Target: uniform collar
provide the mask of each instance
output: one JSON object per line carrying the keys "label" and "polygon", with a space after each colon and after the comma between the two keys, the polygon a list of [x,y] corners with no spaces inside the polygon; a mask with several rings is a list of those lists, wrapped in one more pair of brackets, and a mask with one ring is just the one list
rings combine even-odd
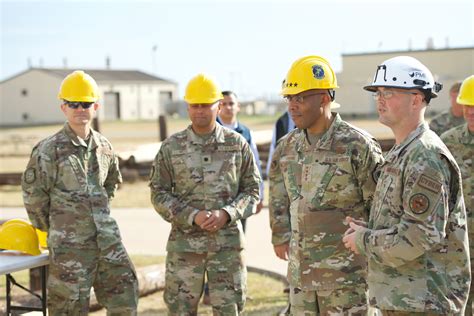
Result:
{"label": "uniform collar", "polygon": [[[329,128],[326,132],[323,133],[323,134],[314,148],[325,150],[330,150],[334,139],[334,135],[337,129],[340,125],[342,123],[342,119],[338,113],[332,112],[333,119]],[[313,147],[313,145],[310,145],[307,140],[306,133],[301,129],[300,137],[299,141],[297,145],[297,151],[301,151],[309,149],[310,146]]]}
{"label": "uniform collar", "polygon": [[97,147],[99,142],[98,143],[97,135],[98,133],[91,128],[90,133],[90,143],[88,144],[83,140],[78,137],[67,122],[66,121],[63,128],[64,132],[74,146],[78,147],[81,146],[92,149]]}
{"label": "uniform collar", "polygon": [[197,135],[193,130],[191,125],[190,124],[186,130],[186,132],[188,141],[192,142],[192,143],[205,145],[208,144],[215,142],[219,143],[223,143],[225,142],[224,131],[224,127],[219,124],[216,124],[214,131],[210,134],[213,134],[206,140],[205,140]]}
{"label": "uniform collar", "polygon": [[468,128],[467,123],[466,123],[462,125],[460,141],[463,144],[469,144],[474,145],[474,133],[471,133]]}
{"label": "uniform collar", "polygon": [[427,123],[426,122],[422,122],[422,123],[418,125],[416,129],[411,132],[401,144],[397,145],[394,146],[387,154],[386,159],[387,161],[391,161],[395,160],[405,152],[406,147],[408,147],[414,140],[418,138],[424,133],[428,131],[429,131],[429,127]]}

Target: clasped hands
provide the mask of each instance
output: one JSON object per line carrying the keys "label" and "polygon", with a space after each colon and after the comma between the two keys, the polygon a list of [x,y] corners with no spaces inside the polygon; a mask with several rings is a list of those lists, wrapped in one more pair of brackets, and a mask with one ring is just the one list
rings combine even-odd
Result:
{"label": "clasped hands", "polygon": [[194,219],[194,223],[204,230],[211,232],[215,232],[223,227],[230,219],[229,215],[226,211],[222,210],[214,210],[210,211],[200,210],[196,215]]}
{"label": "clasped hands", "polygon": [[366,222],[359,220],[353,218],[348,216],[347,218],[346,216],[346,222],[348,223],[349,227],[344,234],[342,241],[343,241],[345,247],[350,250],[357,254],[359,254],[359,253],[356,246],[356,231],[366,228],[367,224]]}

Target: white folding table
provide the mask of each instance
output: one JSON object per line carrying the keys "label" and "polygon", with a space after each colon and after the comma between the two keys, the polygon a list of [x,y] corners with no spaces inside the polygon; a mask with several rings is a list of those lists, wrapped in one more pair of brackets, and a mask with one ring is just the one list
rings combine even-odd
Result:
{"label": "white folding table", "polygon": [[[7,305],[6,309],[7,315],[10,315],[12,310],[33,311],[42,311],[44,316],[46,316],[46,268],[49,263],[49,255],[47,251],[39,255],[34,256],[23,254],[17,251],[12,251],[8,250],[6,251],[0,251],[0,275],[6,275],[6,295]],[[11,273],[27,269],[37,268],[38,266],[40,268],[42,293],[40,296],[16,282]],[[16,306],[11,304],[12,299],[11,294],[12,285],[16,285],[31,294],[40,299],[42,307]]]}

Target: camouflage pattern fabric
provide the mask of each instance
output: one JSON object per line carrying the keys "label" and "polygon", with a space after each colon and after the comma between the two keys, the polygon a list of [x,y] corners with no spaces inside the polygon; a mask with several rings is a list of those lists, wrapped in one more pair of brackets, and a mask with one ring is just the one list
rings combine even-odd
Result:
{"label": "camouflage pattern fabric", "polygon": [[450,109],[449,109],[437,115],[430,121],[429,126],[431,130],[435,132],[438,136],[451,129],[465,123],[463,116],[455,117],[452,113]]}
{"label": "camouflage pattern fabric", "polygon": [[110,215],[109,200],[113,198],[117,185],[122,182],[117,159],[110,144],[107,139],[95,131],[91,131],[89,145],[81,141],[66,123],[63,129],[54,135],[42,141],[34,147],[30,160],[22,178],[23,200],[30,219],[34,226],[48,232],[48,245],[53,248],[57,247],[93,249],[97,247],[103,249],[121,241],[118,227],[115,221]]}
{"label": "camouflage pattern fabric", "polygon": [[[115,221],[110,215],[110,207],[109,202],[113,197],[118,184],[122,181],[117,159],[110,144],[105,137],[92,130],[88,142],[76,136],[67,123],[61,131],[35,145],[26,170],[22,178],[23,200],[30,219],[35,227],[48,232],[48,246],[51,252],[50,270],[57,271],[57,280],[49,284],[48,300],[54,302],[54,312],[63,315],[59,306],[66,308],[70,305],[79,310],[86,309],[84,295],[81,294],[79,303],[74,300],[79,299],[79,293],[60,304],[59,295],[53,294],[66,290],[70,278],[76,278],[75,274],[65,274],[55,258],[54,250],[64,260],[72,271],[80,271],[82,261],[100,267],[93,271],[100,271],[102,264],[112,268],[115,260],[127,255],[122,245],[119,229]],[[93,283],[105,277],[100,275],[88,274],[89,281],[82,277],[75,281],[83,292],[88,292],[92,284],[105,286],[103,282]],[[111,282],[104,289],[96,288],[95,291],[101,292],[113,286],[120,292],[120,287],[130,287],[130,283],[135,283],[136,279],[130,278],[129,282],[122,282],[117,278],[118,283]],[[102,253],[111,248],[123,249],[116,252],[117,258]],[[117,300],[109,294],[101,300],[106,305]],[[137,301],[137,294],[127,290],[128,301]],[[115,278],[123,269],[108,272]],[[134,270],[131,262],[127,260],[128,270]],[[129,308],[136,309],[136,303]],[[89,249],[92,254],[88,254]]]}
{"label": "camouflage pattern fabric", "polygon": [[332,290],[310,291],[304,291],[290,286],[290,297],[291,305],[290,314],[293,315],[315,316],[322,315],[348,315],[357,316],[368,315],[368,307],[366,288],[364,287],[346,287]]}
{"label": "camouflage pattern fabric", "polygon": [[[442,134],[441,138],[453,155],[460,168],[462,179],[463,193],[468,221],[468,231],[470,248],[471,270],[471,283],[474,278],[472,271],[474,264],[474,169],[473,165],[474,149],[474,134],[468,131],[467,124],[464,124],[448,131],[448,132]],[[465,315],[473,315],[472,307],[474,295],[474,288],[471,286],[467,305]]]}
{"label": "camouflage pattern fabric", "polygon": [[392,311],[393,310],[387,311],[383,310],[379,313],[383,316],[437,316],[441,315],[437,313],[416,312],[410,312]]}
{"label": "camouflage pattern fabric", "polygon": [[388,153],[379,178],[367,229],[356,231],[356,242],[359,252],[367,256],[369,261],[368,283],[370,304],[382,310],[409,312],[438,313],[444,315],[460,314],[465,308],[470,281],[470,266],[465,206],[462,194],[460,171],[454,159],[442,141],[423,123],[406,138],[400,145],[396,146]]}
{"label": "camouflage pattern fabric", "polygon": [[107,309],[107,315],[135,315],[138,302],[138,282],[133,266],[123,246],[119,243],[104,250],[93,249],[50,248],[50,264],[48,280],[48,313],[53,316],[60,315],[88,315],[90,291],[93,285],[98,302]]}
{"label": "camouflage pattern fabric", "polygon": [[245,300],[247,274],[242,251],[224,250],[225,251],[202,253],[180,252],[169,252],[166,261],[166,287],[164,293],[164,300],[167,305],[170,315],[197,315],[197,308],[203,289],[205,269],[207,272],[207,276],[210,293],[211,303],[213,307],[213,315],[239,315],[244,308]]}
{"label": "camouflage pattern fabric", "polygon": [[[248,144],[242,136],[235,132],[216,124],[216,128],[212,136],[206,141],[194,134],[190,125],[186,130],[172,136],[164,141],[154,161],[150,183],[152,203],[159,214],[172,225],[166,251],[193,252],[218,251],[222,249],[242,249],[244,245],[241,225],[239,219],[253,215],[254,207],[259,197],[259,184],[261,179],[251,151]],[[194,216],[200,210],[220,210],[224,210],[230,215],[230,222],[214,234],[202,229],[193,223]]]}
{"label": "camouflage pattern fabric", "polygon": [[[259,199],[259,185],[261,178],[248,143],[240,134],[216,124],[215,131],[206,139],[195,134],[190,126],[185,130],[174,135],[164,141],[154,161],[150,183],[152,203],[159,214],[172,225],[167,245],[168,255],[176,252],[200,254],[224,252],[238,254],[244,248],[244,239],[240,219],[250,217],[255,210],[255,205]],[[217,232],[209,232],[194,224],[194,217],[199,210],[225,210],[228,214],[231,220]],[[193,266],[202,273],[201,280],[204,276],[203,271],[210,273],[210,261],[203,261],[199,267]],[[194,300],[189,302],[185,296],[178,296],[183,300],[168,305],[173,306],[195,304]],[[210,286],[211,301],[213,305],[219,302],[215,297],[214,288]],[[172,291],[173,283],[166,282],[166,291]],[[166,271],[169,276],[175,274],[176,270]],[[227,265],[220,269],[230,269]],[[239,289],[234,289],[236,294]]]}
{"label": "camouflage pattern fabric", "polygon": [[381,150],[375,139],[366,133],[343,121],[338,114],[333,113],[334,119],[329,129],[324,133],[316,144],[310,145],[304,130],[296,129],[281,139],[273,155],[270,172],[270,223],[272,230],[272,244],[277,245],[289,243],[290,247],[288,277],[291,286],[306,291],[318,291],[333,290],[348,287],[366,288],[366,262],[363,257],[355,255],[343,246],[342,237],[347,228],[344,222],[346,216],[367,220],[375,185],[373,174],[377,165],[383,162]]}

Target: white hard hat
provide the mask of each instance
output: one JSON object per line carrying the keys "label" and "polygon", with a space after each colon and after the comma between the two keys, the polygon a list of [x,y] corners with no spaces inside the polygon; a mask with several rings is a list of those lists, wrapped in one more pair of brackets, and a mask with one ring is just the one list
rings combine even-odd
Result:
{"label": "white hard hat", "polygon": [[428,68],[415,58],[407,56],[398,56],[387,60],[378,66],[372,83],[369,85],[364,87],[365,90],[372,91],[376,91],[377,87],[388,87],[406,89],[418,89],[424,91],[428,103],[430,98],[437,98],[437,93],[442,89],[442,84],[435,82],[433,75]]}

